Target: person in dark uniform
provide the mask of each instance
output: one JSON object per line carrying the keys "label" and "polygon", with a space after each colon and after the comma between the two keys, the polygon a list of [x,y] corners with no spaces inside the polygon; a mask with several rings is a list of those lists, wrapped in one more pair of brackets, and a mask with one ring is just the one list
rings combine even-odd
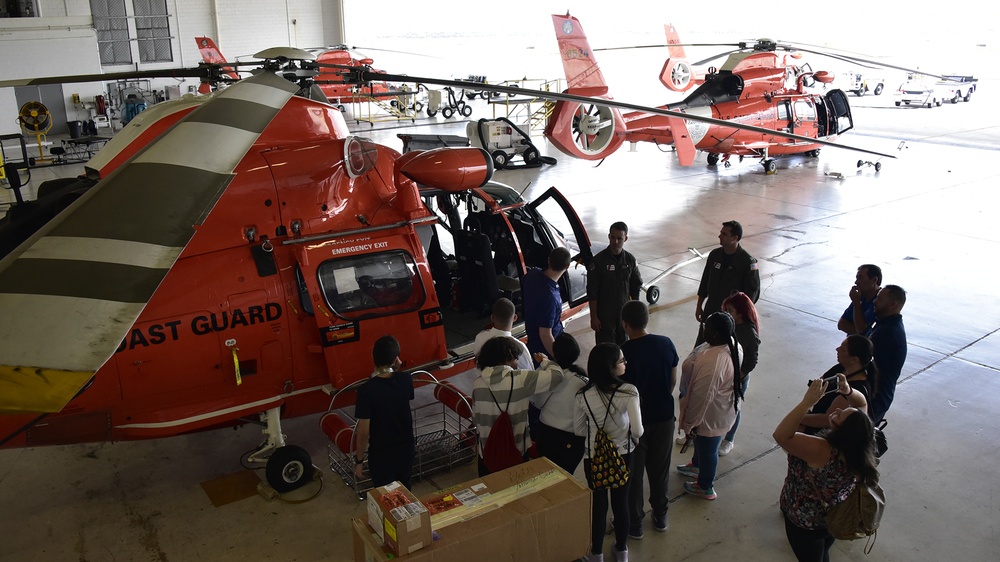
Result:
{"label": "person in dark uniform", "polygon": [[355,474],[360,479],[363,475],[363,461],[367,450],[369,470],[373,486],[378,487],[398,481],[410,489],[412,468],[415,455],[415,442],[410,401],[415,397],[411,376],[397,371],[401,366],[399,342],[390,334],[377,339],[372,351],[375,370],[371,378],[358,388],[355,416],[358,420],[356,430],[357,444]]}
{"label": "person in dark uniform", "polygon": [[720,247],[713,250],[708,256],[698,291],[698,297],[696,301],[696,318],[701,325],[696,345],[703,342],[703,322],[711,313],[722,311],[722,302],[734,292],[740,291],[748,295],[754,304],[758,301],[760,293],[760,277],[757,260],[739,245],[743,235],[743,228],[739,222],[732,220],[723,223],[719,235]]}
{"label": "person in dark uniform", "polygon": [[609,232],[609,246],[594,256],[588,272],[587,292],[588,291],[591,326],[595,333],[596,343],[609,342],[621,345],[627,340],[626,335],[621,323],[621,309],[627,301],[638,299],[642,281],[635,257],[622,247],[628,238],[628,226],[619,220],[612,225]]}

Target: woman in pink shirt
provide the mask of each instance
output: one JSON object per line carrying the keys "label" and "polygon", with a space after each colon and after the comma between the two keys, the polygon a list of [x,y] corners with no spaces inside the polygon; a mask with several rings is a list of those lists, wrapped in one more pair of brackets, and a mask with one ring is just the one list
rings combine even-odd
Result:
{"label": "woman in pink shirt", "polygon": [[680,474],[698,479],[696,482],[684,482],[684,488],[687,493],[709,500],[714,500],[717,496],[713,486],[718,463],[719,447],[723,437],[734,423],[738,411],[739,393],[735,375],[739,368],[741,351],[734,335],[734,320],[727,312],[715,312],[705,320],[705,342],[697,346],[682,364],[680,411],[680,427],[694,442],[694,452],[691,463],[677,467]]}

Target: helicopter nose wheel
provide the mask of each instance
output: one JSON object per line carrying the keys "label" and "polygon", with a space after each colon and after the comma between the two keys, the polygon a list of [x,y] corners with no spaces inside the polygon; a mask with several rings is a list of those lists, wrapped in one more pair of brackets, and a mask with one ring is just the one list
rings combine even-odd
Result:
{"label": "helicopter nose wheel", "polygon": [[772,174],[776,173],[777,167],[776,163],[774,159],[765,159],[762,163],[763,168],[767,174]]}
{"label": "helicopter nose wheel", "polygon": [[[719,154],[715,153],[709,153],[707,156],[707,164],[710,166],[714,166],[718,164],[719,160]],[[726,166],[729,167],[729,162],[726,160]]]}

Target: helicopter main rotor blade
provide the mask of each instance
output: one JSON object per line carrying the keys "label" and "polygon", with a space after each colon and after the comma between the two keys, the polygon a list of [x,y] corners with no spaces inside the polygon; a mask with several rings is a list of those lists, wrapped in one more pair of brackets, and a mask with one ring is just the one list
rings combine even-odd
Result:
{"label": "helicopter main rotor blade", "polygon": [[[746,130],[771,135],[780,138],[830,146],[895,159],[895,155],[856,147],[831,141],[784,132],[771,129],[666,109],[661,107],[657,108],[610,100],[565,93],[547,92],[533,89],[485,84],[477,84],[477,88],[488,91],[521,96],[527,95],[554,101],[563,101],[624,109],[650,114],[676,117],[723,127]],[[446,87],[463,88],[468,82],[402,75],[375,73],[361,69],[354,72],[353,77],[363,82],[374,80],[385,80],[397,82],[418,82]]]}
{"label": "helicopter main rotor blade", "polygon": [[71,83],[110,81],[149,78],[208,78],[213,67],[208,65],[203,65],[198,67],[175,69],[136,71],[81,75],[31,78],[25,79],[4,80],[0,81],[0,87],[32,86]]}
{"label": "helicopter main rotor blade", "polygon": [[[0,325],[0,412],[57,412],[86,385],[117,348],[195,232],[194,226],[202,224],[232,179],[234,170],[298,87],[274,73],[264,72],[236,83],[189,113],[0,261],[0,307],[5,316]],[[36,345],[41,341],[53,342],[45,346]]]}

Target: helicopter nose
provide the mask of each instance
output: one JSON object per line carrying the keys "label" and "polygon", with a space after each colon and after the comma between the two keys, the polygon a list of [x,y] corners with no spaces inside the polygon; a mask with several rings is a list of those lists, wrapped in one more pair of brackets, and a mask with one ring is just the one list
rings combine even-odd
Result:
{"label": "helicopter nose", "polygon": [[445,147],[424,152],[405,162],[400,168],[400,173],[421,185],[455,192],[485,185],[492,177],[494,169],[492,160],[487,152],[479,148],[449,148]]}

